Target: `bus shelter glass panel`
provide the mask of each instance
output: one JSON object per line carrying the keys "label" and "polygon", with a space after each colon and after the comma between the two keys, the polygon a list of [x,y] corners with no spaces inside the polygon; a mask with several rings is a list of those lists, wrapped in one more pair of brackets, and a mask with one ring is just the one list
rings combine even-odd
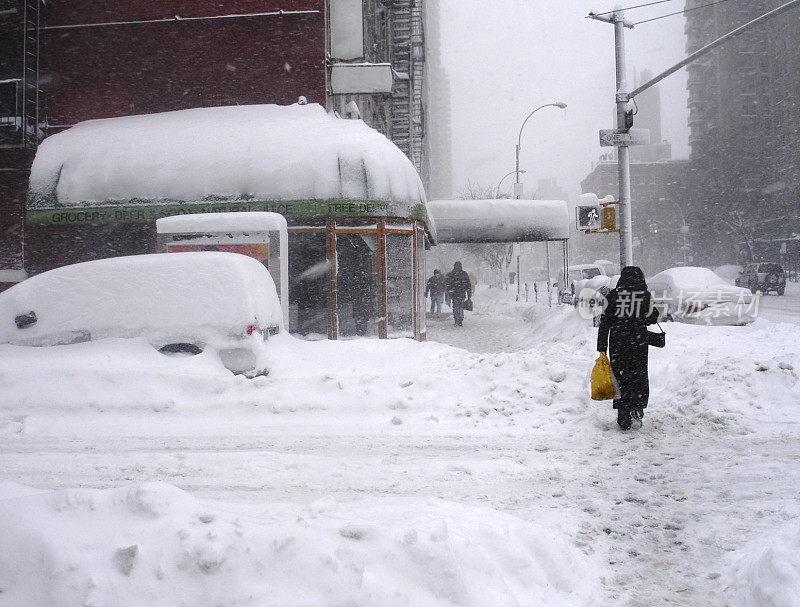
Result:
{"label": "bus shelter glass panel", "polygon": [[338,325],[339,336],[345,337],[354,336],[378,337],[377,272],[377,234],[348,234],[336,233],[336,254],[337,260],[336,273]]}
{"label": "bus shelter glass panel", "polygon": [[386,234],[386,288],[387,310],[387,329],[390,336],[414,336],[414,291],[413,234]]}
{"label": "bus shelter glass panel", "polygon": [[324,231],[317,232],[291,233],[288,242],[288,260],[290,283],[289,287],[290,331],[304,335],[313,335],[328,336],[327,288],[330,265],[326,253],[326,235]]}

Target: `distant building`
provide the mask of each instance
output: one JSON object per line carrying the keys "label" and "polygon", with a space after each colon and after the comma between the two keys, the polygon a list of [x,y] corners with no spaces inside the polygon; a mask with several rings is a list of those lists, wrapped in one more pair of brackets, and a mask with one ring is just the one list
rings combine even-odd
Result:
{"label": "distant building", "polygon": [[542,200],[568,200],[568,194],[562,189],[558,183],[557,178],[552,177],[539,180],[535,193],[535,198]]}
{"label": "distant building", "polygon": [[441,38],[442,24],[440,4],[442,0],[425,0],[425,43],[426,51],[424,133],[426,151],[425,155],[426,163],[422,168],[422,175],[429,199],[450,199],[456,195],[453,184],[451,94],[449,77],[442,61],[442,43]]}
{"label": "distant building", "polygon": [[[695,195],[696,210],[691,218],[692,228],[699,236],[695,244],[707,263],[728,263],[736,254],[736,243],[743,240],[787,237],[800,231],[800,81],[796,78],[800,70],[800,19],[795,10],[753,29],[689,65],[688,74],[692,190]],[[687,51],[692,52],[739,26],[782,4],[781,0],[751,0],[747,2],[723,3],[704,9],[705,0],[687,0],[687,9],[699,8],[686,14]]]}

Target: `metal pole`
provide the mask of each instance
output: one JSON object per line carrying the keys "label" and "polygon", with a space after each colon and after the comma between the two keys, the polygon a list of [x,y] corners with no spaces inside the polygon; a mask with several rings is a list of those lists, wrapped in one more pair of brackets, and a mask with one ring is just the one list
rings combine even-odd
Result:
{"label": "metal pole", "polygon": [[[629,147],[625,146],[618,146],[618,163],[620,234],[620,263],[622,267],[633,265],[632,234],[631,203]],[[626,76],[624,36],[624,12],[620,10],[614,12],[616,72],[616,81],[617,129],[625,129],[625,115],[628,102]]]}
{"label": "metal pole", "polygon": [[517,288],[517,292],[516,301],[520,301],[521,288],[520,275],[520,250],[518,250],[517,259],[517,271],[516,276]]}
{"label": "metal pole", "polygon": [[559,101],[542,105],[530,112],[521,125],[518,136],[518,142],[516,146],[516,181],[514,189],[515,198],[522,198],[523,190],[519,177],[520,173],[519,165],[519,161],[521,145],[521,138],[524,127],[533,114],[543,108],[553,106],[564,110],[567,107],[565,103]]}
{"label": "metal pole", "polygon": [[565,293],[569,286],[569,281],[568,266],[569,262],[568,245],[568,241],[563,239],[562,243],[563,261],[564,265],[563,272],[563,287]]}
{"label": "metal pole", "polygon": [[551,292],[551,288],[550,279],[551,279],[550,264],[549,241],[545,241],[546,247],[546,253],[547,275],[547,282],[546,284],[547,288],[548,302],[548,307],[552,306]]}

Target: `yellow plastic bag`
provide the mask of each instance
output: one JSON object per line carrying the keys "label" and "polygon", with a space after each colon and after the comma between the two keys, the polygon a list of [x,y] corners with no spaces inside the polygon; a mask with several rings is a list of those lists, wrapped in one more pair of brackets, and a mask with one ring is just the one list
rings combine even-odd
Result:
{"label": "yellow plastic bag", "polygon": [[605,353],[601,353],[597,359],[591,375],[591,398],[594,400],[606,400],[615,398],[612,372],[609,360]]}

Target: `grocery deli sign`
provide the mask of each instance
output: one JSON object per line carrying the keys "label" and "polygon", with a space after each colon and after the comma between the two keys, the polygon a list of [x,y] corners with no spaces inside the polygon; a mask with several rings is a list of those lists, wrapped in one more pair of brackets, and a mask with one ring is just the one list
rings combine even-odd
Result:
{"label": "grocery deli sign", "polygon": [[389,201],[336,199],[332,200],[298,201],[273,201],[185,202],[165,204],[151,204],[145,203],[53,208],[41,208],[29,207],[26,211],[26,224],[33,226],[76,226],[115,223],[149,223],[163,217],[186,214],[229,212],[244,212],[263,211],[279,213],[288,219],[364,217],[387,217],[417,219],[428,222],[424,204]]}

